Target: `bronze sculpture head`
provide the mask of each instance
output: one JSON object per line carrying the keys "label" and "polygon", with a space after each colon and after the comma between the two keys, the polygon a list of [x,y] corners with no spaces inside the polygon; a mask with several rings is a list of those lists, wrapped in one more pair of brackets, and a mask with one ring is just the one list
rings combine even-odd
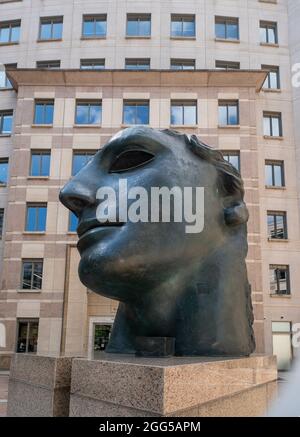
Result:
{"label": "bronze sculpture head", "polygon": [[[108,142],[78,174],[69,181],[61,191],[59,200],[78,216],[79,221],[78,230],[78,247],[81,257],[79,268],[80,279],[88,288],[99,294],[120,301],[107,352],[136,353],[136,337],[171,337],[175,339],[175,355],[225,355],[238,356],[249,355],[255,349],[251,295],[246,269],[248,212],[244,200],[244,189],[240,174],[233,166],[224,160],[220,152],[205,145],[195,137],[168,130],[157,130],[142,126],[138,126],[122,130]],[[116,201],[120,196],[120,179],[126,179],[128,189],[140,186],[149,193],[152,187],[177,187],[183,191],[187,187],[204,187],[204,226],[202,232],[186,233],[186,222],[174,222],[174,202],[170,210],[170,222],[156,221],[123,222],[117,206],[115,216],[100,223],[96,216],[100,202],[97,193],[99,187],[109,187],[116,192]],[[128,199],[128,207],[132,206],[134,199]]]}

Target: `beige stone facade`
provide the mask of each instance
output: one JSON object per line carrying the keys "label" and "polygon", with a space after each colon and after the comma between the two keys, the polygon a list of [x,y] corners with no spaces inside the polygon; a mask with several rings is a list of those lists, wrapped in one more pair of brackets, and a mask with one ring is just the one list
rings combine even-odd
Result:
{"label": "beige stone facade", "polygon": [[[123,105],[126,100],[149,100],[150,127],[169,128],[171,100],[196,100],[198,117],[197,126],[175,126],[179,130],[199,135],[203,141],[225,152],[239,152],[240,168],[245,183],[247,204],[250,210],[248,267],[255,313],[255,328],[258,352],[273,353],[272,322],[300,323],[300,279],[299,174],[297,170],[299,139],[297,135],[297,97],[291,83],[291,66],[297,61],[300,39],[291,45],[290,21],[296,33],[297,26],[292,19],[295,13],[289,1],[225,0],[173,1],[87,1],[23,0],[0,3],[0,23],[21,20],[20,43],[0,44],[0,64],[18,64],[19,71],[10,72],[10,77],[15,90],[0,90],[0,110],[14,109],[14,128],[11,136],[0,136],[0,158],[9,158],[9,179],[6,187],[0,187],[0,208],[5,209],[5,225],[0,249],[3,254],[0,299],[0,322],[6,325],[6,348],[0,348],[0,361],[7,362],[6,358],[16,350],[17,326],[20,320],[39,320],[37,351],[44,354],[92,355],[93,349],[93,326],[97,323],[111,324],[118,305],[87,291],[80,283],[77,275],[78,255],[76,249],[76,234],[68,232],[69,213],[58,201],[59,188],[71,177],[73,153],[77,151],[96,151],[116,132],[123,127]],[[102,126],[76,126],[75,121],[76,100],[102,101]],[[43,275],[42,290],[21,290],[22,260],[43,259]],[[47,203],[47,219],[45,233],[29,233],[25,231],[26,203]],[[269,265],[289,266],[291,294],[270,296]],[[126,38],[126,17],[128,13],[151,14],[151,37]],[[39,41],[39,17],[63,16],[63,34],[60,40]],[[267,211],[287,212],[288,238],[272,241],[268,238]],[[30,157],[33,150],[51,150],[50,177],[29,177]],[[171,14],[195,16],[195,37],[186,38],[170,37]],[[82,16],[107,15],[106,38],[82,38]],[[239,37],[237,41],[215,38],[215,17],[232,17],[239,19]],[[218,101],[239,101],[239,122],[237,126],[221,127],[218,120]],[[54,118],[52,127],[33,125],[35,100],[54,100]],[[266,161],[284,161],[285,187],[265,187],[265,165]],[[263,127],[263,113],[282,114],[282,133],[275,137],[266,136]],[[263,65],[280,67],[280,89],[270,90],[261,89],[267,73],[259,71]],[[278,44],[261,44],[260,39],[260,22],[277,23]],[[148,58],[152,72],[122,71],[128,58]],[[185,72],[176,71],[168,72],[172,59],[194,59],[197,71]],[[105,59],[105,72],[78,71],[82,59]],[[36,61],[60,61],[61,71],[36,71]],[[239,62],[242,71],[214,71],[217,61]]]}

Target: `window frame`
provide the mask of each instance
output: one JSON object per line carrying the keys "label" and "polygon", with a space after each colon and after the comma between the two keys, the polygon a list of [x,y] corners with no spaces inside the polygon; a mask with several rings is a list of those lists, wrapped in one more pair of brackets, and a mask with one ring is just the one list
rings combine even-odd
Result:
{"label": "window frame", "polygon": [[[172,99],[170,103],[170,125],[173,126],[197,126],[198,124],[198,102],[196,99],[184,100]],[[172,124],[172,108],[175,107],[181,107],[182,109],[182,123],[177,124]],[[195,123],[185,123],[185,108],[187,107],[191,107],[195,108]]]}
{"label": "window frame", "polygon": [[[280,76],[280,68],[279,66],[271,65],[266,65],[264,64],[260,67],[264,70],[268,70],[268,75],[263,85],[263,90],[279,90],[281,89]],[[275,73],[276,75],[276,79],[277,87],[275,88],[270,86],[271,84],[271,78],[270,74],[272,73]],[[265,85],[267,81],[267,88]]]}
{"label": "window frame", "polygon": [[[26,204],[26,215],[25,232],[28,233],[44,233],[46,232],[47,224],[47,202],[29,202],[27,203]],[[28,229],[29,223],[29,209],[35,208],[36,209],[35,214],[35,218],[34,229]],[[39,210],[43,208],[46,212],[45,217],[44,229],[40,230],[41,229],[37,229],[39,225]]]}
{"label": "window frame", "polygon": [[[122,124],[127,126],[136,125],[140,124],[141,123],[136,123],[137,113],[137,112],[136,108],[140,106],[147,106],[148,108],[148,122],[146,123],[142,123],[142,125],[149,125],[150,123],[150,100],[148,99],[124,99],[123,102],[123,111]],[[135,106],[135,122],[133,123],[127,123],[125,120],[125,110],[126,106]]]}
{"label": "window frame", "polygon": [[[83,71],[101,71],[105,69],[105,58],[98,58],[100,59],[95,58],[93,59],[80,59],[80,70]],[[83,68],[85,62],[87,64],[93,65],[93,67],[98,63],[100,64],[101,62],[101,68]]]}
{"label": "window frame", "polygon": [[[219,70],[230,71],[236,71],[240,70],[240,62],[238,61],[228,61],[216,60],[215,63],[215,68]],[[218,66],[218,62],[220,66],[222,63],[224,66],[225,67]],[[229,67],[231,66],[232,68]]]}
{"label": "window frame", "polygon": [[7,177],[5,182],[1,182],[0,180],[0,187],[6,187],[7,185],[7,184],[9,177],[9,158],[0,158],[0,167],[2,163],[7,165],[7,173],[6,177]]}
{"label": "window frame", "polygon": [[[34,104],[34,118],[33,125],[38,126],[53,126],[54,120],[55,100],[53,99],[35,99]],[[45,122],[46,114],[45,110],[47,106],[52,106],[52,121],[51,123],[47,123]],[[37,111],[36,113],[37,107],[38,105],[43,106],[43,118],[42,123],[38,123],[37,120]]]}
{"label": "window frame", "polygon": [[[265,163],[265,186],[268,187],[283,188],[286,186],[285,183],[284,161],[277,160],[279,161],[273,160],[266,160]],[[281,178],[282,185],[277,185],[275,184],[276,180],[275,173],[275,169],[274,171],[275,166],[279,167],[280,168]],[[267,184],[266,172],[266,168],[267,166],[271,166],[272,170],[272,185]]]}
{"label": "window frame", "polygon": [[[263,132],[265,137],[272,138],[282,138],[283,136],[282,116],[282,112],[270,112],[264,111],[263,114]],[[278,121],[278,125],[279,135],[273,135],[273,130],[274,132],[273,125],[273,120],[274,120],[277,119]],[[269,121],[269,128],[270,132],[269,134],[265,132],[265,120],[268,119]]]}
{"label": "window frame", "polygon": [[[29,346],[30,332],[31,324],[37,324],[37,329],[38,335],[39,337],[39,322],[40,322],[39,318],[17,318],[17,322],[16,341],[16,345],[15,350],[17,354],[25,353],[26,354],[35,354],[38,352],[30,352],[28,346]],[[19,351],[19,337],[20,325],[21,323],[25,324],[26,323],[27,324],[26,343],[25,351],[23,352]],[[38,346],[38,342],[37,340],[37,344]]]}
{"label": "window frame", "polygon": [[[12,110],[0,110],[0,136],[11,136],[13,132],[13,121],[14,111]],[[3,131],[4,123],[4,118],[7,117],[11,117],[11,130],[6,132]]]}
{"label": "window frame", "polygon": [[[261,20],[259,25],[260,33],[260,43],[266,45],[278,45],[278,40],[279,42],[278,35],[278,22],[268,21]],[[274,30],[274,38],[275,42],[270,42],[269,39],[269,31],[270,29]],[[261,40],[261,30],[264,29],[265,31],[265,35],[266,37],[264,41]]]}
{"label": "window frame", "polygon": [[[21,27],[21,21],[22,20],[19,19],[15,20],[0,22],[0,30],[4,28],[8,28],[9,30],[9,39],[6,41],[0,42],[0,46],[3,45],[15,44],[19,44],[20,43]],[[19,38],[17,41],[13,41],[11,40],[12,36],[12,29],[14,28],[19,28]]]}
{"label": "window frame", "polygon": [[[232,41],[240,41],[240,34],[239,17],[233,17],[215,16],[215,37],[217,40]],[[228,25],[231,24],[235,24],[237,28],[237,37],[235,38],[229,37],[227,36],[228,32]],[[224,26],[225,33],[225,37],[221,37],[217,36],[217,24],[223,24]]]}
{"label": "window frame", "polygon": [[[47,61],[48,60],[44,61],[36,61],[36,68],[39,69],[56,70],[60,69],[61,67],[61,60],[51,60]],[[51,66],[51,63],[56,63],[59,65],[57,66]],[[44,66],[40,65],[43,64],[44,64]]]}
{"label": "window frame", "polygon": [[[61,41],[63,38],[63,31],[64,17],[62,16],[51,16],[49,17],[40,17],[39,29],[38,40],[39,42],[52,41]],[[50,38],[42,38],[42,26],[50,23],[51,27],[51,34]],[[55,37],[54,39],[53,35],[54,31],[53,32],[54,24],[61,24],[61,34],[59,38]]]}
{"label": "window frame", "polygon": [[[190,39],[195,39],[196,37],[196,15],[194,14],[179,14],[173,13],[175,14],[171,14],[170,27],[170,36],[171,38]],[[184,23],[187,22],[193,23],[194,31],[193,35],[185,35],[184,32]],[[173,35],[172,24],[176,22],[180,23],[181,27],[180,35],[174,34]]]}
{"label": "window frame", "polygon": [[[149,71],[151,68],[151,62],[150,58],[125,58],[125,70],[128,71]],[[143,65],[148,66],[145,68],[137,68],[139,67],[133,68],[128,68],[128,62],[135,62],[137,66],[138,65],[140,64],[141,66]]]}
{"label": "window frame", "polygon": [[[239,126],[240,124],[239,104],[239,100],[218,100],[218,124],[220,128],[227,127],[232,127]],[[233,124],[229,123],[229,107],[236,107],[236,123]],[[222,107],[226,107],[226,124],[222,124],[220,121],[220,108]]]}
{"label": "window frame", "polygon": [[[43,285],[44,263],[44,259],[40,258],[24,258],[23,260],[22,258],[21,278],[21,283],[20,290],[25,291],[23,290],[28,290],[29,292],[36,291],[40,292],[41,289],[42,291]],[[42,266],[41,271],[40,288],[32,288],[33,284],[34,276],[34,265],[39,263]],[[31,288],[24,288],[23,283],[24,285],[24,268],[26,263],[30,263],[32,268],[31,271],[31,275],[30,284]]]}
{"label": "window frame", "polygon": [[[151,38],[152,32],[152,14],[150,13],[127,13],[126,18],[126,38]],[[131,21],[137,21],[138,25],[137,23],[138,30],[137,34],[131,35],[128,32],[128,22]],[[149,21],[149,34],[141,34],[140,31],[140,22],[146,21],[145,22]],[[145,18],[144,20],[142,19]]]}
{"label": "window frame", "polygon": [[[241,172],[241,160],[240,151],[228,150],[222,150],[222,153],[224,160],[231,164],[237,171]],[[230,159],[226,159],[226,157],[230,158],[232,156],[233,158],[233,156],[237,157],[238,161],[238,168],[236,168],[236,166],[230,162]]]}
{"label": "window frame", "polygon": [[[102,100],[82,100],[78,99],[76,100],[75,111],[75,126],[89,126],[100,127],[102,124]],[[88,107],[88,118],[87,122],[83,123],[79,123],[78,120],[78,108],[79,106],[86,107]],[[97,107],[95,106],[99,106],[100,110],[100,119],[99,123],[92,123],[90,122],[91,116],[91,108],[92,106]]]}
{"label": "window frame", "polygon": [[[84,14],[82,18],[82,31],[81,35],[82,39],[105,39],[107,36],[107,14],[94,14],[96,15],[90,14]],[[96,31],[96,25],[97,21],[106,23],[105,24],[105,33],[103,34],[99,34],[99,36],[96,32],[94,33],[89,35],[84,33],[85,21],[85,20],[92,21],[93,23],[94,30]]]}
{"label": "window frame", "polygon": [[[29,175],[30,177],[39,178],[45,178],[50,176],[51,162],[51,149],[31,149],[30,160],[30,164]],[[49,156],[49,164],[48,173],[47,175],[43,175],[41,174],[42,164],[42,156]],[[40,170],[38,175],[33,175],[33,164],[32,159],[34,155],[39,155],[40,159],[39,160],[39,170]]]}
{"label": "window frame", "polygon": [[[91,160],[97,151],[98,150],[96,150],[73,150],[72,159],[72,176],[75,176],[78,172],[75,173],[74,170],[74,157],[77,156],[86,156],[84,157],[90,156],[90,158]],[[83,168],[89,161],[88,159],[85,164],[80,168]]]}
{"label": "window frame", "polygon": [[286,284],[286,288],[285,293],[282,293],[280,289],[280,281],[279,274],[278,276],[276,272],[276,291],[272,293],[271,286],[271,280],[270,283],[270,295],[273,296],[291,296],[291,291],[290,270],[290,265],[284,265],[270,264],[269,267],[269,272],[274,271],[285,271],[286,273],[286,279],[285,277]]}
{"label": "window frame", "polygon": [[[268,209],[267,214],[267,219],[268,235],[268,239],[274,241],[287,240],[288,238],[287,218],[287,214],[286,211],[273,211],[275,210],[269,211]],[[278,237],[278,225],[277,220],[278,216],[283,218],[283,235],[282,237]],[[275,234],[277,236],[274,236],[270,235],[269,230],[269,217],[273,218]]]}

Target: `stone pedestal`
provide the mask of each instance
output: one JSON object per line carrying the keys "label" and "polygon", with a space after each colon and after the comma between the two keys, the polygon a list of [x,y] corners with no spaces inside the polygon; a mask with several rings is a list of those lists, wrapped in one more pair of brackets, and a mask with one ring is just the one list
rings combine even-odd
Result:
{"label": "stone pedestal", "polygon": [[169,358],[155,359],[105,355],[102,360],[92,361],[84,359],[74,359],[72,366],[70,409],[70,416],[77,417],[91,416],[106,417],[118,417],[192,416],[196,417],[207,416],[255,416],[264,415],[272,398],[276,396],[277,384],[277,370],[275,357],[262,356],[252,356],[248,358],[227,359],[221,358]]}
{"label": "stone pedestal", "polygon": [[70,386],[72,358],[57,358],[31,355],[15,354],[12,359],[9,379],[8,400],[8,409],[7,413],[8,417],[63,417],[69,415]]}

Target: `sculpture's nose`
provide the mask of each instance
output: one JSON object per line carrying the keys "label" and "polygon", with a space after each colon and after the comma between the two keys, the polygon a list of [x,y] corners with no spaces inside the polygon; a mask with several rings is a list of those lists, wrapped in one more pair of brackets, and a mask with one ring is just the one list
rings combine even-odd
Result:
{"label": "sculpture's nose", "polygon": [[84,208],[91,206],[95,203],[95,194],[92,189],[88,184],[82,184],[77,178],[73,179],[64,186],[60,192],[59,197],[60,201],[70,210],[78,216],[82,212]]}

